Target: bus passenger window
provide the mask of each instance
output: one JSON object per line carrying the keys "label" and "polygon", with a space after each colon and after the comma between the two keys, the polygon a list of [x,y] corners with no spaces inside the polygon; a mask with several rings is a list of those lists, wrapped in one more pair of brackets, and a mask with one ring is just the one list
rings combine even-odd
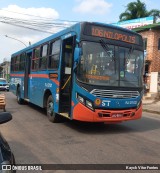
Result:
{"label": "bus passenger window", "polygon": [[11,72],[15,71],[14,70],[14,63],[15,57],[12,57],[11,60]]}
{"label": "bus passenger window", "polygon": [[19,71],[19,66],[20,58],[19,54],[18,56],[16,56],[15,61],[14,68],[15,66],[15,71]]}
{"label": "bus passenger window", "polygon": [[38,68],[39,59],[40,53],[40,47],[39,47],[35,49],[33,54],[32,61],[32,70],[37,70]]}
{"label": "bus passenger window", "polygon": [[19,67],[19,71],[24,71],[25,67],[25,53],[24,53],[20,55],[20,60]]}
{"label": "bus passenger window", "polygon": [[19,56],[14,56],[16,57],[12,57],[11,62],[11,71],[18,71],[19,67]]}
{"label": "bus passenger window", "polygon": [[47,55],[48,49],[48,45],[46,44],[47,45],[43,45],[41,49],[42,49],[41,52],[40,60],[39,65],[39,69],[46,69],[47,63]]}
{"label": "bus passenger window", "polygon": [[58,40],[52,43],[51,44],[50,51],[49,60],[48,67],[50,68],[57,69],[59,65],[59,60],[60,50],[60,46],[61,42],[62,41]]}

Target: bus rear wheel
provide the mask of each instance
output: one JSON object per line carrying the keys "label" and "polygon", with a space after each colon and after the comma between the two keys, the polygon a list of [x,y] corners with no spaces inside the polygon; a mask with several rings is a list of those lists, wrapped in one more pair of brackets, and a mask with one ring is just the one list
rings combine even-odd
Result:
{"label": "bus rear wheel", "polygon": [[18,104],[23,104],[23,100],[24,101],[21,97],[21,94],[20,89],[18,86],[17,93],[17,100]]}
{"label": "bus rear wheel", "polygon": [[47,116],[49,120],[50,121],[54,123],[58,122],[58,116],[54,111],[54,103],[52,95],[50,95],[47,100]]}

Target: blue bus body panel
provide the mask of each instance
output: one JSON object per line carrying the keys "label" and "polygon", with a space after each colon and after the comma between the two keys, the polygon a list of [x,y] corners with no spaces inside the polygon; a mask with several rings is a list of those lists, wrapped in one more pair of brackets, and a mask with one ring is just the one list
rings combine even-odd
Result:
{"label": "blue bus body panel", "polygon": [[24,86],[24,72],[15,72],[17,73],[12,73],[12,75],[10,77],[10,91],[12,91],[15,95],[17,90],[17,85],[21,86],[20,87],[22,99],[24,96],[23,88]]}

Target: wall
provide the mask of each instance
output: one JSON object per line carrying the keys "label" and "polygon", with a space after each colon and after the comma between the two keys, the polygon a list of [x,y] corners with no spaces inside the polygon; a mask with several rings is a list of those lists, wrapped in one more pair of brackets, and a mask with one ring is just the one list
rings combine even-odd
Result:
{"label": "wall", "polygon": [[[147,91],[151,92],[155,91],[154,84],[153,84],[154,82],[153,75],[151,79],[151,74],[154,72],[160,72],[160,50],[158,50],[158,41],[160,37],[160,28],[159,30],[153,29],[149,29],[151,30],[143,31],[139,32],[139,34],[141,34],[143,38],[147,38],[147,45],[146,50],[147,54],[146,55],[146,59],[145,59],[149,64],[148,76],[145,77],[145,83],[148,89]],[[157,82],[156,80],[155,82]]]}
{"label": "wall", "polygon": [[146,52],[147,50],[146,60],[150,60],[151,62],[149,70],[149,72],[160,72],[160,50],[158,50],[158,40],[160,37],[160,30],[156,30],[152,29],[151,30],[139,32],[139,34],[141,34],[143,38],[147,38],[147,47]]}
{"label": "wall", "polygon": [[158,40],[160,37],[160,29],[159,31],[157,30],[154,31],[154,35],[153,50],[153,58],[152,61],[153,59],[152,63],[151,70],[153,72],[160,72],[160,50],[158,50]]}
{"label": "wall", "polygon": [[158,72],[151,72],[151,79],[150,88],[150,92],[155,93],[159,92],[158,91]]}

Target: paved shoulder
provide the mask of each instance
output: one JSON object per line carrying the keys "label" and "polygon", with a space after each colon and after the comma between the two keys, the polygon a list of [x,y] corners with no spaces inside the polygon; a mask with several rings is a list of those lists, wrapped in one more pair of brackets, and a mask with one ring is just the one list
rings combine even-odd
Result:
{"label": "paved shoulder", "polygon": [[160,116],[160,100],[143,100],[143,111],[152,113],[159,114]]}

